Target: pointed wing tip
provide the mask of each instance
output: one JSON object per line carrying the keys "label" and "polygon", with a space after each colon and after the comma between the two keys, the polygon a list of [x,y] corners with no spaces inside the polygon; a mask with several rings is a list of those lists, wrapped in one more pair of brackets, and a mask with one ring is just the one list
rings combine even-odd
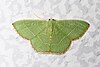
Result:
{"label": "pointed wing tip", "polygon": [[14,26],[14,23],[11,24]]}
{"label": "pointed wing tip", "polygon": [[87,25],[87,29],[86,32],[88,30],[91,25],[87,22],[86,21]]}
{"label": "pointed wing tip", "polygon": [[88,22],[88,27],[90,27],[90,24]]}
{"label": "pointed wing tip", "polygon": [[83,21],[87,24],[87,30],[90,26],[90,23],[88,21],[80,20]]}

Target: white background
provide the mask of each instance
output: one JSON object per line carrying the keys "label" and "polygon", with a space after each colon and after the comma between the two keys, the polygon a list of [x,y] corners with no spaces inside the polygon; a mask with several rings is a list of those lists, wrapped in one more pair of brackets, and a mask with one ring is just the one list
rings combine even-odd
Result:
{"label": "white background", "polygon": [[[100,0],[0,0],[0,67],[100,67]],[[44,54],[37,53],[32,47],[29,42],[18,35],[15,31],[12,25],[13,22],[20,19],[24,19],[28,18],[35,19],[39,19],[36,15],[44,19],[48,19],[51,17],[55,19],[82,19],[88,21],[88,22],[90,25],[90,27],[83,37],[78,40],[74,41],[73,42],[70,48],[66,53],[62,55]]]}

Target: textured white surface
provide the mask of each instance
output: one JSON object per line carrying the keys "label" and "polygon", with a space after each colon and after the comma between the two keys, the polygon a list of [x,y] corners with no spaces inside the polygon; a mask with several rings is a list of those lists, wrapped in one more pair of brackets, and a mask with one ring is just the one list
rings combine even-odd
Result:
{"label": "textured white surface", "polygon": [[[100,67],[100,0],[0,0],[0,67]],[[55,19],[72,19],[70,18],[77,19],[83,19],[89,22],[91,26],[84,36],[78,40],[74,41],[71,46],[70,48],[65,54],[61,55],[44,54],[40,54],[34,51],[29,42],[21,37],[17,34],[12,26],[12,23],[17,20],[21,19],[30,18],[35,19],[39,19],[39,18],[35,16],[35,14],[40,17],[47,19],[51,17]]]}

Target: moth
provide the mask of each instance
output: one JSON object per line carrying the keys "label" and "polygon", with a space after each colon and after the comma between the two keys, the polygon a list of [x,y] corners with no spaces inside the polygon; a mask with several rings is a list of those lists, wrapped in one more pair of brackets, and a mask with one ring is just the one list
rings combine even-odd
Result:
{"label": "moth", "polygon": [[15,29],[19,35],[28,40],[30,40],[32,46],[37,52],[48,53],[59,54],[63,54],[68,50],[70,46],[72,41],[78,39],[83,36],[83,35],[88,29],[90,25],[88,22],[81,20],[60,20],[51,19],[47,20],[20,20],[16,21],[12,24]]}

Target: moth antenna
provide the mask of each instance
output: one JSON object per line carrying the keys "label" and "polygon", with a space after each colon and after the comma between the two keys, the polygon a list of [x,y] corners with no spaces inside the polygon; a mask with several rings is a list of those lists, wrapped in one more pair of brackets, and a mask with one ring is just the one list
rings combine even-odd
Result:
{"label": "moth antenna", "polygon": [[52,19],[52,17],[49,18]]}
{"label": "moth antenna", "polygon": [[45,19],[38,16],[34,13],[34,15],[40,19],[44,20]]}

